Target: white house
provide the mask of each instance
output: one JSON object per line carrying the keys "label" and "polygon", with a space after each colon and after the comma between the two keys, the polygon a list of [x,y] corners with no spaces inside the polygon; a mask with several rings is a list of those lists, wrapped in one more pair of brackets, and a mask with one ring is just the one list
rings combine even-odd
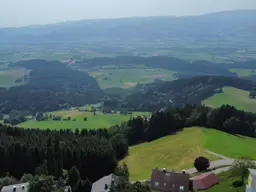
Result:
{"label": "white house", "polygon": [[256,169],[249,169],[250,174],[249,175],[248,179],[248,183],[246,187],[246,192],[256,192]]}

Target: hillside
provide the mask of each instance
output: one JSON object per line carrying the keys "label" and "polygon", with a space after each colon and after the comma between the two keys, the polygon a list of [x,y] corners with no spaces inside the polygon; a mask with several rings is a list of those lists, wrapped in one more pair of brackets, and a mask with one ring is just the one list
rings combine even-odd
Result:
{"label": "hillside", "polygon": [[[196,76],[189,78],[184,78],[169,82],[165,82],[156,84],[154,85],[156,86],[147,88],[147,86],[142,87],[139,92],[127,96],[123,104],[123,107],[130,108],[134,110],[147,111],[158,110],[163,107],[170,106],[178,107],[182,106],[186,104],[201,104],[201,100],[202,101],[221,91],[222,86],[232,86],[240,89],[247,90],[252,90],[256,85],[256,84],[249,80],[242,79],[234,77],[212,76]],[[171,99],[172,103],[169,103]]]}
{"label": "hillside", "polygon": [[[126,162],[129,168],[131,180],[144,179],[149,178],[151,173],[152,168],[159,167],[164,167],[170,170],[177,169],[181,169],[193,167],[193,163],[195,158],[200,155],[206,156],[212,160],[219,158],[206,152],[205,150],[209,150],[231,158],[238,158],[242,156],[250,157],[256,159],[256,151],[254,147],[256,143],[256,139],[245,137],[240,137],[211,129],[193,127],[195,128],[188,128],[174,135],[167,136],[148,143],[143,143],[129,148],[129,155],[121,162]],[[221,140],[226,142],[217,142]]]}
{"label": "hillside", "polygon": [[66,106],[80,106],[85,104],[98,102],[104,95],[95,79],[84,72],[76,71],[57,61],[33,60],[28,61],[24,61],[12,64],[15,67],[22,67],[32,71],[28,74],[28,79],[26,84],[20,86],[12,87],[8,89],[1,88],[0,93],[0,97],[1,113],[8,113],[12,110],[26,111],[30,112],[47,111],[54,111]]}
{"label": "hillside", "polygon": [[249,93],[250,92],[246,91],[232,87],[225,87],[221,90],[223,90],[223,93],[219,93],[203,101],[202,103],[211,107],[219,107],[224,104],[228,104],[233,106],[237,108],[238,109],[250,112],[256,112],[256,99],[249,98]]}
{"label": "hillside", "polygon": [[167,44],[171,41],[180,46],[185,42],[191,44],[193,40],[197,42],[213,42],[217,40],[221,43],[220,46],[226,45],[233,41],[237,42],[242,40],[248,44],[254,45],[256,30],[254,22],[256,15],[256,11],[229,11],[227,12],[213,13],[200,16],[172,17],[156,17],[134,18],[111,19],[97,20],[88,20],[68,22],[42,26],[34,26],[19,28],[8,28],[0,30],[0,42],[7,42],[5,41],[18,42],[24,41],[31,42],[40,42],[45,41],[65,42],[67,43],[72,41],[79,42],[100,42],[123,43],[134,42],[139,39],[150,44],[157,39]]}

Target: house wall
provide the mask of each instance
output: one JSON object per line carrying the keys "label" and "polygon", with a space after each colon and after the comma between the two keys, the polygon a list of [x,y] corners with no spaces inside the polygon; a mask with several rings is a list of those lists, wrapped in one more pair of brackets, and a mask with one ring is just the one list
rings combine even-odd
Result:
{"label": "house wall", "polygon": [[247,188],[251,188],[251,192],[256,192],[256,176],[255,176],[251,174],[250,174],[248,178],[248,183]]}

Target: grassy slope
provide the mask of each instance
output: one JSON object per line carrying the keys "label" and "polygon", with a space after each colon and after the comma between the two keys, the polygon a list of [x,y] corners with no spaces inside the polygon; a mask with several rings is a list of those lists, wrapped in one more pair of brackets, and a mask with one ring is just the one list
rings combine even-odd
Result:
{"label": "grassy slope", "polygon": [[252,75],[256,75],[256,70],[248,69],[230,69],[229,71],[236,73],[238,73],[236,74],[240,77],[244,77]]}
{"label": "grassy slope", "polygon": [[[101,88],[118,87],[122,87],[124,88],[136,86],[138,82],[142,84],[147,83],[153,82],[155,78],[158,78],[164,80],[173,80],[175,72],[167,70],[161,69],[154,69],[140,68],[144,66],[140,66],[142,65],[134,66],[129,66],[133,68],[125,69],[118,69],[117,66],[111,65],[110,67],[116,68],[117,69],[109,69],[108,70],[108,66],[104,66],[104,69],[100,69],[96,71],[89,73],[94,77],[95,77],[99,84]],[[106,77],[110,78],[109,80],[105,80],[102,78]]]}
{"label": "grassy slope", "polygon": [[191,129],[186,129],[180,133],[176,135],[167,136],[149,143],[145,143],[131,147],[130,148],[128,157],[121,162],[127,162],[130,172],[130,180],[146,179],[150,177],[152,169],[156,167],[164,167],[171,170],[174,169],[180,169],[192,167],[195,158],[201,155],[205,156],[211,159],[216,159],[216,157],[205,152],[203,146],[203,134],[200,128],[195,128]]}
{"label": "grassy slope", "polygon": [[218,107],[224,104],[227,104],[232,105],[241,110],[243,110],[251,112],[256,112],[256,99],[250,99],[249,96],[249,92],[231,87],[224,87],[223,90],[225,92],[218,94],[217,94],[203,101],[203,103],[209,106],[216,107]]}
{"label": "grassy slope", "polygon": [[193,160],[200,155],[206,156],[212,160],[218,158],[205,152],[206,149],[232,158],[238,158],[242,156],[246,156],[251,158],[256,159],[256,150],[254,146],[256,146],[256,139],[252,138],[236,136],[212,129],[200,128],[196,127],[186,129],[176,135],[167,136],[149,143],[145,143],[131,147],[129,150],[129,155],[120,163],[124,162],[128,165],[130,172],[130,180],[138,180],[145,179],[150,177],[152,168],[159,167],[164,167],[171,170],[174,169],[180,169],[193,167]]}
{"label": "grassy slope", "polygon": [[205,139],[205,145],[204,143],[205,148],[228,157],[237,158],[244,156],[256,159],[256,147],[255,149],[256,143],[256,139],[242,136],[236,136],[212,129],[204,129],[203,131]]}
{"label": "grassy slope", "polygon": [[[69,116],[73,119],[76,119],[76,121],[51,121],[53,120],[46,121],[42,121],[40,122],[35,120],[27,121],[18,125],[19,127],[30,128],[38,128],[45,129],[49,128],[54,129],[68,129],[66,128],[74,129],[78,128],[79,129],[86,128],[90,129],[97,128],[107,128],[113,125],[119,124],[130,119],[130,115],[111,114],[107,114],[105,115],[101,113],[97,113],[96,117],[90,112],[80,112],[77,110],[70,110],[68,111],[60,111],[50,113],[53,114],[61,116],[64,118]],[[145,112],[135,112],[134,111],[133,116],[139,116],[137,115],[148,114]],[[86,117],[89,119],[86,121],[84,121],[84,117]]]}

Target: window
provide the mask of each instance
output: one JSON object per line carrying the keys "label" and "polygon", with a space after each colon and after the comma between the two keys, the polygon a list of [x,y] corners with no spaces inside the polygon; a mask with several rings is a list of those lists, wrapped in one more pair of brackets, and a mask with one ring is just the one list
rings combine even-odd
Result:
{"label": "window", "polygon": [[180,186],[179,189],[182,191],[184,191],[184,186]]}
{"label": "window", "polygon": [[155,182],[155,186],[159,186],[159,182]]}

